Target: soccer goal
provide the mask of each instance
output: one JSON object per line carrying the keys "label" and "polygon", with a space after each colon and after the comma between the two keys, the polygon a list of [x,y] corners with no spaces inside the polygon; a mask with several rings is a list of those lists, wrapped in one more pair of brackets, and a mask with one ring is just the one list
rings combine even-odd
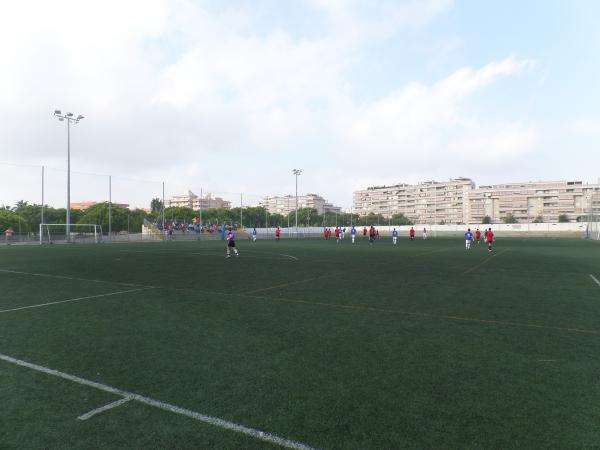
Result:
{"label": "soccer goal", "polygon": [[587,221],[585,232],[585,238],[590,239],[596,240],[600,240],[600,192],[594,192],[587,198],[588,204],[586,219]]}
{"label": "soccer goal", "polygon": [[99,243],[102,239],[102,226],[95,224],[71,224],[69,236],[67,238],[66,225],[64,224],[40,224],[40,244],[60,242],[87,243]]}

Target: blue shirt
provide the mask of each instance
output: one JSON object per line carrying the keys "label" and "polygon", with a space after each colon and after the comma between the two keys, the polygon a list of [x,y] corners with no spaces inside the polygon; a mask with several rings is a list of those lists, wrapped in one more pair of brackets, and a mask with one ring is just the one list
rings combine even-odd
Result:
{"label": "blue shirt", "polygon": [[398,233],[395,229],[392,233],[393,238],[394,237],[397,237],[398,235]]}
{"label": "blue shirt", "polygon": [[257,233],[256,229],[254,228],[252,232],[253,235],[256,235]]}
{"label": "blue shirt", "polygon": [[355,235],[356,234],[356,230],[353,226],[351,230],[351,235]]}
{"label": "blue shirt", "polygon": [[473,239],[473,235],[472,232],[468,231],[467,231],[464,236],[465,236],[465,239],[470,241],[471,240]]}

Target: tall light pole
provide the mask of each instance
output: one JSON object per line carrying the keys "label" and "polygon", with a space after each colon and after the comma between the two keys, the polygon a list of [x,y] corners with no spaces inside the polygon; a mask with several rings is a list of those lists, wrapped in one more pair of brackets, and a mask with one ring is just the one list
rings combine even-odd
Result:
{"label": "tall light pole", "polygon": [[298,169],[293,169],[292,173],[295,175],[295,188],[296,186],[295,193],[296,197],[295,202],[296,200],[295,213],[295,228],[296,236],[297,238],[298,228],[298,177],[302,172],[302,170]]}
{"label": "tall light pole", "polygon": [[76,124],[85,117],[82,115],[78,115],[76,118],[72,112],[67,112],[66,114],[62,114],[61,110],[55,110],[54,113],[55,117],[57,117],[59,121],[67,121],[67,199],[66,222],[66,241],[70,242],[70,172],[70,127],[71,123]]}

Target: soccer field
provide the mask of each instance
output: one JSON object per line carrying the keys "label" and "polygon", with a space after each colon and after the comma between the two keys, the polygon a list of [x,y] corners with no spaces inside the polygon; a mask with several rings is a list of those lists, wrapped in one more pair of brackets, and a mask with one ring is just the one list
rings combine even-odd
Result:
{"label": "soccer field", "polygon": [[109,448],[238,449],[268,448],[375,449],[410,448],[577,448],[597,446],[600,441],[600,275],[600,244],[576,239],[505,239],[501,237],[491,255],[483,243],[466,252],[463,239],[400,240],[394,247],[388,237],[371,246],[360,238],[357,245],[320,240],[238,242],[241,257],[225,259],[225,243],[212,241],[100,245],[0,246],[0,448],[89,449]]}

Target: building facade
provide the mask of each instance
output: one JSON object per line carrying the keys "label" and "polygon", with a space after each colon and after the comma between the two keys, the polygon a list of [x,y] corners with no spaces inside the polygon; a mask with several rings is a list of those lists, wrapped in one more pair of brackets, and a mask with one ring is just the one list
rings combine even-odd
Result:
{"label": "building facade", "polygon": [[600,184],[585,184],[580,181],[546,181],[502,184],[476,187],[474,182],[467,178],[459,178],[443,182],[428,181],[413,185],[401,184],[392,186],[374,187],[354,192],[353,201],[353,211],[361,215],[373,213],[388,217],[401,213],[416,223],[445,223],[449,224],[482,223],[486,216],[494,222],[501,222],[510,215],[520,222],[536,221],[551,222],[559,222],[559,216],[565,216],[570,221],[575,221],[584,216],[593,206],[600,194]]}
{"label": "building facade", "polygon": [[205,194],[201,197],[193,193],[192,191],[188,191],[187,193],[179,195],[175,195],[166,201],[166,207],[188,207],[197,210],[213,208],[231,209],[231,203],[219,197],[213,197],[211,193]]}
{"label": "building facade", "polygon": [[354,192],[353,197],[353,212],[360,215],[368,215],[369,213],[380,214],[387,218],[391,217],[395,214],[403,214],[414,222],[423,223],[464,223],[468,216],[466,197],[475,186],[472,180],[468,178],[458,178],[444,182],[428,181],[415,184],[399,184],[391,186],[374,187]]}
{"label": "building facade", "polygon": [[[284,196],[267,197],[259,202],[259,206],[266,208],[271,214],[279,214],[286,215],[295,210],[296,208],[296,196],[288,195]],[[341,213],[341,207],[335,206],[327,201],[321,196],[314,194],[305,194],[307,195],[298,196],[298,208],[314,208],[319,214],[330,213]]]}

